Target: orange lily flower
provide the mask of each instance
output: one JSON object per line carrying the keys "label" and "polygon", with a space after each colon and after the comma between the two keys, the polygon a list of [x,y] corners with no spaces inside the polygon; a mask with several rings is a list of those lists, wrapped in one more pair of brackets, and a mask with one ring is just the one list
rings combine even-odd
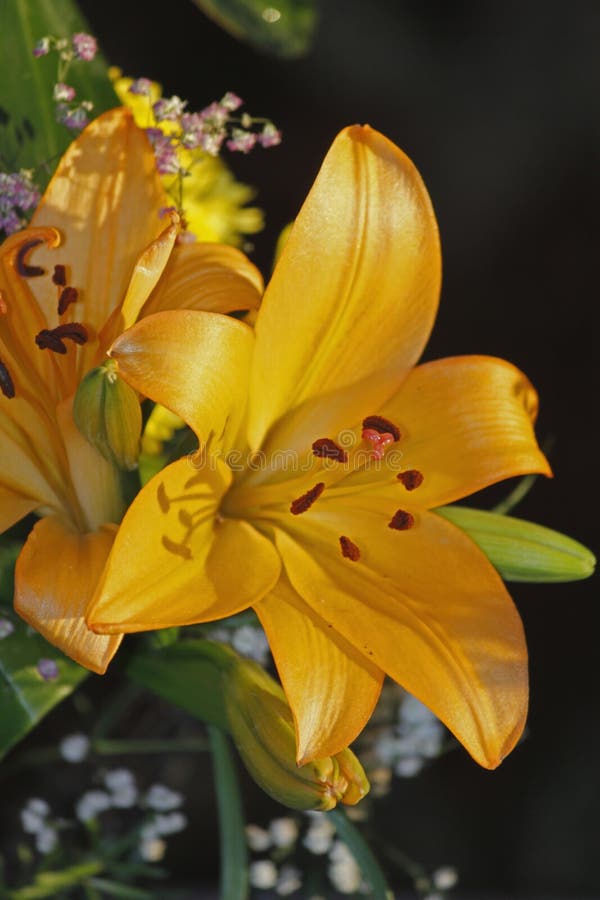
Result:
{"label": "orange lily flower", "polygon": [[262,286],[260,275],[238,250],[206,244],[176,245],[177,224],[159,216],[167,201],[155,168],[153,152],[128,110],[116,109],[98,118],[77,138],[62,159],[28,228],[9,237],[0,248],[0,533],[34,510],[41,516],[20,554],[16,569],[15,610],[37,630],[84,666],[102,673],[116,651],[122,637],[96,635],[85,626],[84,613],[107,558],[123,510],[119,474],[76,429],[71,412],[73,397],[84,374],[104,360],[106,349],[122,330],[149,312],[183,306],[227,312],[257,306]]}
{"label": "orange lily flower", "polygon": [[527,652],[520,618],[497,572],[471,539],[434,511],[506,477],[550,470],[533,437],[536,394],[524,375],[506,361],[480,356],[450,358],[414,367],[429,336],[439,300],[440,255],[437,225],[427,192],[414,166],[398,148],[374,130],[356,126],[343,131],[333,144],[293,228],[264,297],[254,332],[243,323],[208,313],[182,311],[148,317],[118,337],[108,352],[126,382],[182,416],[200,438],[200,452],[164,468],[139,494],[125,516],[88,616],[91,629],[106,634],[210,621],[253,606],[264,627],[295,718],[299,764],[339,752],[353,741],[370,717],[386,672],[433,710],[481,765],[494,768],[511,749],[522,732],[527,706]]}

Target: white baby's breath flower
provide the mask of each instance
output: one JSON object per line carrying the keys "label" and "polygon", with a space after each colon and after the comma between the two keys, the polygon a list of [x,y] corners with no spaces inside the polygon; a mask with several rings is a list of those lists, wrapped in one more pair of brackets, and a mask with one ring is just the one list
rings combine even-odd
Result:
{"label": "white baby's breath flower", "polygon": [[75,808],[76,816],[80,821],[85,822],[95,819],[99,813],[103,812],[111,807],[111,797],[105,791],[97,790],[91,790],[83,794],[78,800]]}
{"label": "white baby's breath flower", "polygon": [[158,862],[163,858],[166,851],[167,844],[164,840],[155,836],[147,839],[141,839],[139,846],[139,851],[142,858],[143,859],[148,862]]}
{"label": "white baby's breath flower", "polygon": [[321,812],[312,812],[308,814],[311,822],[302,842],[307,849],[312,853],[316,855],[322,855],[328,852],[331,846],[335,831],[335,827],[331,821]]}
{"label": "white baby's breath flower", "polygon": [[87,757],[90,747],[90,740],[85,734],[77,733],[65,736],[59,743],[59,752],[64,760],[71,763],[78,763],[82,761]]}
{"label": "white baby's breath flower", "polygon": [[255,852],[262,852],[270,848],[271,844],[271,837],[268,831],[255,824],[248,824],[245,829],[246,838],[249,848]]}
{"label": "white baby's breath flower", "polygon": [[35,844],[38,851],[44,855],[48,854],[54,850],[58,841],[58,834],[55,828],[49,826],[45,826],[37,832],[35,839]]}
{"label": "white baby's breath flower", "polygon": [[270,860],[259,860],[252,863],[249,868],[249,879],[252,886],[259,889],[270,889],[276,886],[278,875],[276,865]]}
{"label": "white baby's breath flower", "polygon": [[144,800],[146,806],[154,810],[161,812],[167,812],[176,809],[181,806],[183,802],[183,798],[181,794],[162,784],[153,784],[148,790],[145,795]]}
{"label": "white baby's breath flower", "polygon": [[275,847],[284,848],[288,847],[294,843],[298,836],[298,826],[295,820],[289,817],[283,817],[272,820],[269,826],[269,833]]}

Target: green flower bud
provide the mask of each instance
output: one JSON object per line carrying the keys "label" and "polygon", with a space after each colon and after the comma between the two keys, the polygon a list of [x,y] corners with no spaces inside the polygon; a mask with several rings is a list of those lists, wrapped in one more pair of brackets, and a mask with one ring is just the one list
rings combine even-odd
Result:
{"label": "green flower bud", "polygon": [[563,582],[579,580],[589,577],[594,571],[595,557],[585,546],[557,531],[520,519],[495,513],[458,506],[449,506],[436,509],[437,513],[461,528],[478,545],[505,580],[519,582]]}
{"label": "green flower bud", "polygon": [[136,392],[120,378],[116,370],[116,364],[110,359],[103,365],[92,370],[82,379],[75,397],[73,408],[73,414],[76,425],[89,442],[107,459],[123,469],[130,470],[137,468],[142,422],[141,408]]}
{"label": "green flower bud", "polygon": [[273,798],[289,807],[301,810],[331,810],[339,801],[349,805],[355,805],[369,791],[369,784],[359,761],[349,749],[330,757],[316,760],[301,766],[296,765],[296,746],[293,717],[282,689],[259,665],[249,660],[239,658],[224,673],[224,692],[226,709],[232,736],[245,765],[256,782]]}

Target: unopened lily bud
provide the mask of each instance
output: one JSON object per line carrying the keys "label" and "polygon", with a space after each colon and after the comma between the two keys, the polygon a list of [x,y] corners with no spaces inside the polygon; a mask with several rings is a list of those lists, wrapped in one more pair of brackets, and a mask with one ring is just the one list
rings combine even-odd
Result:
{"label": "unopened lily bud", "polygon": [[517,518],[460,506],[447,506],[435,511],[465,531],[480,548],[505,580],[519,582],[563,582],[579,580],[589,577],[594,571],[595,557],[585,546],[557,531]]}
{"label": "unopened lily bud", "polygon": [[332,757],[315,760],[299,767],[295,762],[296,746],[293,718],[283,690],[257,663],[240,658],[227,672],[224,682],[226,708],[232,736],[243,760],[253,778],[270,796],[289,807],[301,810],[331,810],[339,802],[353,806],[369,791],[369,784],[359,761],[348,748]]}
{"label": "unopened lily bud", "polygon": [[137,468],[142,423],[141,408],[136,392],[120,378],[116,370],[116,364],[110,359],[107,363],[92,370],[82,379],[75,397],[73,408],[73,414],[76,425],[89,442],[107,459],[123,469],[130,470]]}

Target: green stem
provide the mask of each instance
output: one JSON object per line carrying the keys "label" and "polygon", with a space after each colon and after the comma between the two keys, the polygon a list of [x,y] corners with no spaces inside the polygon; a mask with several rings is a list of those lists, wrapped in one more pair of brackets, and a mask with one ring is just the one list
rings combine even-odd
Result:
{"label": "green stem", "polygon": [[537,479],[538,475],[527,475],[520,479],[512,491],[501,501],[493,507],[492,512],[499,514],[506,514],[512,511],[525,497]]}
{"label": "green stem", "polygon": [[245,836],[245,825],[240,791],[232,753],[226,735],[214,725],[207,725],[212,750],[219,818],[221,865],[221,900],[245,900],[248,896],[248,855]]}
{"label": "green stem", "polygon": [[371,889],[370,897],[374,900],[393,900],[394,896],[388,884],[385,876],[374,855],[358,829],[348,818],[342,807],[338,806],[327,814],[333,819],[338,836],[348,847],[360,868],[362,875],[369,884]]}
{"label": "green stem", "polygon": [[104,863],[100,860],[91,860],[89,861],[57,872],[47,871],[38,873],[33,884],[11,891],[8,895],[9,900],[43,900],[43,898],[54,898],[61,895],[62,891],[81,884],[91,877],[100,873],[104,868]]}
{"label": "green stem", "polygon": [[108,734],[130,706],[144,691],[139,686],[128,682],[117,694],[114,700],[112,700],[98,718],[95,726],[92,731],[92,739],[104,738]]}
{"label": "green stem", "polygon": [[92,741],[92,748],[94,752],[104,755],[145,754],[176,753],[193,753],[209,751],[210,746],[205,738],[176,738],[171,739],[97,739]]}

